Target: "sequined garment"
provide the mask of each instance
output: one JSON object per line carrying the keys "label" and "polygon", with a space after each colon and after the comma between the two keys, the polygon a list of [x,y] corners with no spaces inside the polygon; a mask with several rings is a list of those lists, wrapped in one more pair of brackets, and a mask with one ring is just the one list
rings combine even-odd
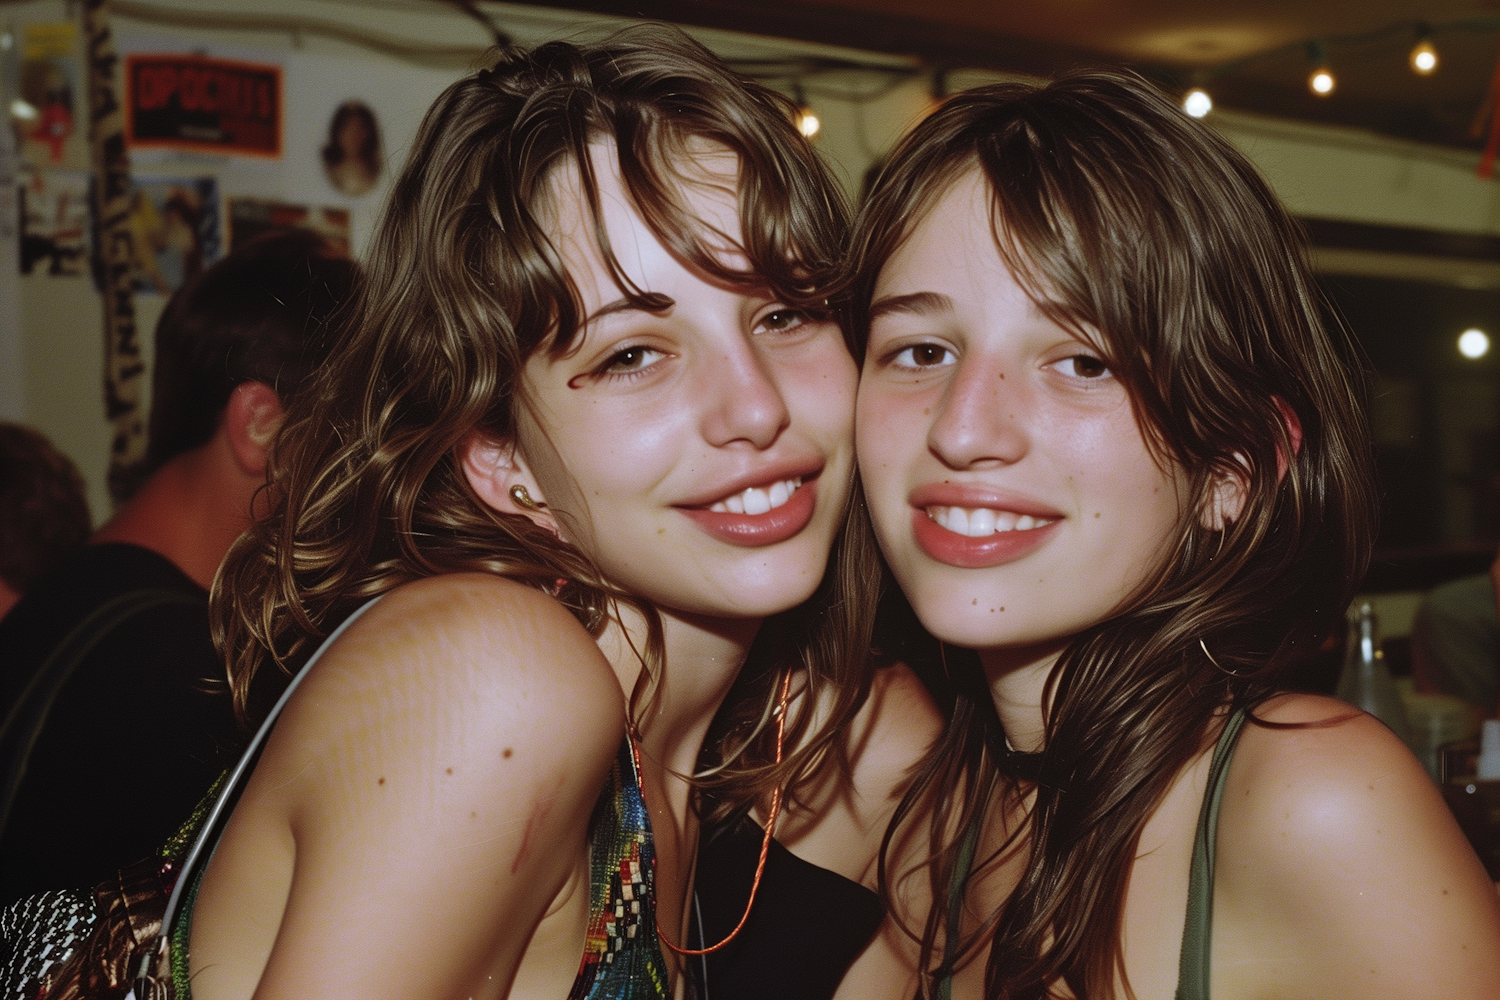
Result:
{"label": "sequined garment", "polygon": [[654,839],[628,740],[621,747],[613,769],[597,803],[590,824],[590,917],[582,961],[568,1000],[671,1000],[667,967],[656,933]]}

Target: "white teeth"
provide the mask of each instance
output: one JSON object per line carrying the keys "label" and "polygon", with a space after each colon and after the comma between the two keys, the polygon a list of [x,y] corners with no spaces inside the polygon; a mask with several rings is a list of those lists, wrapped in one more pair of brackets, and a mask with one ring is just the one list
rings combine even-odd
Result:
{"label": "white teeth", "polygon": [[986,537],[1000,532],[1032,530],[1053,523],[1054,519],[1037,518],[1031,515],[1018,515],[1010,511],[981,508],[969,509],[957,507],[931,506],[926,508],[927,515],[946,530],[970,537]]}
{"label": "white teeth", "polygon": [[713,512],[752,515],[764,514],[785,504],[802,484],[802,477],[794,478],[775,482],[768,487],[752,487],[712,504],[708,509]]}

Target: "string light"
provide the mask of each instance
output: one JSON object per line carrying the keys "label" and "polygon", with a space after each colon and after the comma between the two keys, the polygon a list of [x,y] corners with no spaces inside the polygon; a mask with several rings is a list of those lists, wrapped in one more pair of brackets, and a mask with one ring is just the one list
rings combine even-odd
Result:
{"label": "string light", "polygon": [[1330,96],[1336,87],[1336,80],[1327,64],[1326,56],[1321,44],[1314,39],[1307,44],[1308,57],[1314,68],[1308,79],[1309,88],[1316,96],[1323,97]]}
{"label": "string light", "polygon": [[813,139],[818,135],[821,125],[820,119],[814,114],[810,107],[804,106],[798,110],[797,125],[800,132],[808,139]]}
{"label": "string light", "polygon": [[1417,41],[1410,54],[1409,61],[1412,70],[1421,75],[1429,75],[1437,69],[1439,62],[1438,54],[1431,40],[1431,28],[1425,25],[1419,25],[1417,32]]}
{"label": "string light", "polygon": [[1487,354],[1491,346],[1489,336],[1483,331],[1477,328],[1470,328],[1460,335],[1457,342],[1459,352],[1466,358],[1473,360],[1478,360]]}
{"label": "string light", "polygon": [[812,140],[819,134],[821,127],[821,121],[808,103],[801,83],[797,81],[794,85],[794,95],[798,108],[795,119],[796,126],[801,134],[807,139]]}
{"label": "string light", "polygon": [[1194,88],[1185,95],[1183,102],[1184,111],[1189,115],[1195,118],[1204,118],[1213,108],[1213,102],[1211,97],[1203,88]]}

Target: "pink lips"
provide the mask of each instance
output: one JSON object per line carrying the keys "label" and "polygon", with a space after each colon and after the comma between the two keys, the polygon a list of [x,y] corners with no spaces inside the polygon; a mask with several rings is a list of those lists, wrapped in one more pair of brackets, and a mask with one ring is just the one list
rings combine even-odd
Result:
{"label": "pink lips", "polygon": [[[934,560],[960,568],[984,568],[1003,564],[1020,559],[1050,539],[1065,517],[1062,513],[1023,496],[1006,491],[964,484],[936,483],[920,487],[912,492],[909,501],[913,508],[913,533],[918,546]],[[971,537],[947,530],[929,517],[926,507],[943,506],[1005,510],[1053,522],[1046,525],[1025,530],[1004,531],[981,537]]]}
{"label": "pink lips", "polygon": [[805,479],[784,504],[763,514],[752,515],[710,511],[705,507],[681,507],[677,508],[709,534],[727,543],[744,547],[760,547],[775,544],[793,537],[802,531],[811,520],[816,508],[816,479]]}

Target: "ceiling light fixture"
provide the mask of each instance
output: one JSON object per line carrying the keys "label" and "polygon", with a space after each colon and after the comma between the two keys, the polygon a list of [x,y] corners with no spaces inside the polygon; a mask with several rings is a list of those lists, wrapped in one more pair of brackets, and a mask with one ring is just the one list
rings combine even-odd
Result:
{"label": "ceiling light fixture", "polygon": [[927,114],[931,114],[941,108],[949,96],[947,69],[942,67],[933,67],[929,83],[929,97]]}
{"label": "ceiling light fixture", "polygon": [[1412,70],[1420,75],[1428,75],[1434,72],[1440,64],[1437,51],[1431,40],[1431,27],[1425,25],[1418,25],[1416,43],[1409,56],[1409,62]]}
{"label": "ceiling light fixture", "polygon": [[819,134],[821,127],[821,121],[808,103],[801,83],[797,81],[794,85],[794,95],[797,105],[797,110],[794,122],[799,131],[805,138],[812,140]]}
{"label": "ceiling light fixture", "polygon": [[1183,102],[1184,111],[1189,115],[1195,118],[1204,118],[1213,108],[1213,102],[1211,96],[1203,88],[1194,88],[1185,95]]}
{"label": "ceiling light fixture", "polygon": [[1336,79],[1327,64],[1327,60],[1322,45],[1315,40],[1308,43],[1308,57],[1314,68],[1308,79],[1309,88],[1316,96],[1326,97],[1333,93],[1336,86]]}
{"label": "ceiling light fixture", "polygon": [[1473,360],[1477,360],[1485,356],[1490,348],[1490,338],[1485,332],[1477,328],[1470,328],[1460,335],[1457,342],[1459,352],[1466,358]]}

